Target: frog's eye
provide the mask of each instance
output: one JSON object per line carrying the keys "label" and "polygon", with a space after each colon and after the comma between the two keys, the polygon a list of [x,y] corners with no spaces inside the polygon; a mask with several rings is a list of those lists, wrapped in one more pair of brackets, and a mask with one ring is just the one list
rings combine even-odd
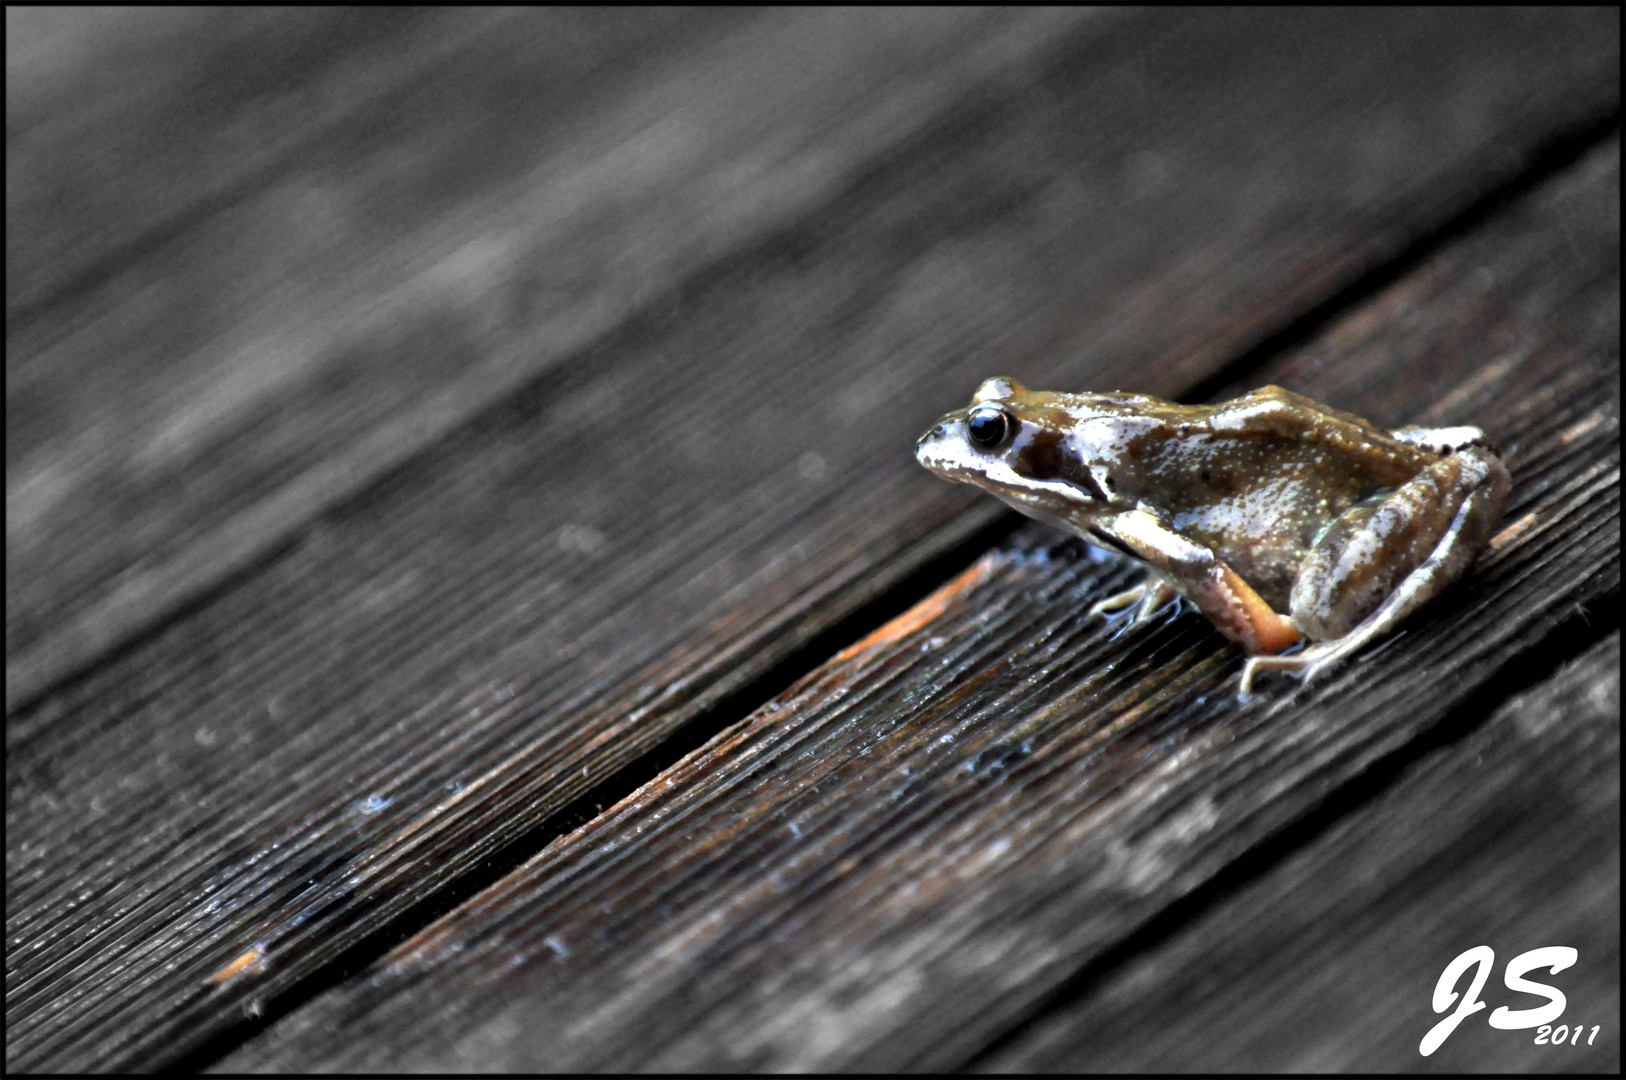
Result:
{"label": "frog's eye", "polygon": [[992,406],[980,406],[971,410],[967,420],[967,431],[972,442],[984,450],[993,450],[1005,442],[1015,429],[1015,420],[1003,409]]}

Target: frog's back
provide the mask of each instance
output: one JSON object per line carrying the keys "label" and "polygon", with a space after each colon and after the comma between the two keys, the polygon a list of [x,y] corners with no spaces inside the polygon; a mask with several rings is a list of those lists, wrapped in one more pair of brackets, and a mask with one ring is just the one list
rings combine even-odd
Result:
{"label": "frog's back", "polygon": [[1402,442],[1357,417],[1334,410],[1277,387],[1267,387],[1235,400],[1211,406],[1140,407],[1142,414],[1160,421],[1157,429],[1142,432],[1128,447],[1136,466],[1125,472],[1132,485],[1123,493],[1154,505],[1173,529],[1206,546],[1248,580],[1277,611],[1285,611],[1298,568],[1324,528],[1356,504],[1379,497],[1418,474],[1436,455]]}

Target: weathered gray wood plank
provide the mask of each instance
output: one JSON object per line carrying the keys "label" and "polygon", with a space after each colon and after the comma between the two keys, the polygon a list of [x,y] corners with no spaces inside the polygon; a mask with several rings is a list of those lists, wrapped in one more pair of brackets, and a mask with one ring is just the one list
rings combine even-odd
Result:
{"label": "weathered gray wood plank", "polygon": [[[16,706],[284,546],[322,510],[352,495],[552,368],[708,264],[786,224],[838,191],[871,161],[917,133],[984,81],[1039,58],[1079,24],[1111,23],[1084,11],[902,10],[864,16],[814,10],[690,20],[665,12],[587,17],[536,10],[498,21],[399,87],[335,119],[317,116],[303,146],[239,185],[109,277],[8,328],[7,703]],[[149,126],[167,127],[192,111],[164,97]],[[297,82],[271,113],[316,90]]]}
{"label": "weathered gray wood plank", "polygon": [[1012,64],[992,86],[972,78],[948,115],[876,158],[848,155],[819,212],[710,268],[622,329],[463,428],[436,450],[296,533],[289,552],[8,721],[8,1064],[60,1068],[162,1063],[307,979],[344,948],[461,876],[993,514],[916,470],[907,450],[923,424],[995,366],[1043,383],[1180,391],[1440,227],[1568,130],[1616,107],[1610,41],[1552,16],[1421,14],[1399,34],[1383,13],[1175,13],[1151,33],[1074,34],[1044,64]]}
{"label": "weathered gray wood plank", "polygon": [[[1436,388],[1434,405],[1383,420],[1480,421],[1504,446],[1516,481],[1506,524],[1474,575],[1404,632],[1310,689],[1279,679],[1244,707],[1233,697],[1239,655],[1195,616],[1124,630],[1087,620],[1088,602],[1126,581],[1125,567],[1030,526],[934,595],[350,981],[289,1016],[221,1063],[239,1069],[940,1069],[963,1064],[1035,1008],[1048,992],[1152,919],[1434,729],[1571,628],[1577,608],[1613,613],[1619,585],[1619,334],[1619,146],[1615,140],[1256,375],[1364,413],[1403,383]],[[1597,920],[1597,890],[1581,890],[1565,919]],[[1289,973],[1277,973],[1270,1000],[1297,992]],[[1393,943],[1412,948],[1403,926],[1389,925]],[[1297,972],[1307,987],[1323,976],[1320,968]]]}
{"label": "weathered gray wood plank", "polygon": [[[65,8],[16,8],[7,23],[7,324],[38,316],[64,293],[116,272],[119,265],[255,185],[343,121],[425,75],[438,63],[466,48],[483,49],[515,19],[500,9],[451,10],[359,8],[287,9],[131,8],[94,10]],[[612,52],[632,27],[599,25],[562,13],[550,17],[554,33],[538,36],[552,66],[570,63],[573,43]]]}
{"label": "weathered gray wood plank", "polygon": [[[1505,703],[1480,729],[1418,761],[1389,791],[1339,822],[1267,875],[1229,896],[1167,940],[1099,980],[979,1064],[987,1070],[1030,1072],[1618,1072],[1620,1067],[1620,754],[1620,637],[1618,631],[1538,687]],[[1557,975],[1531,975],[1564,991],[1568,1004],[1558,1023],[1586,1028],[1580,1046],[1535,1045],[1535,1031],[1493,1030],[1482,1012],[1466,1020],[1429,1059],[1418,1054],[1421,1038],[1440,1018],[1430,1007],[1435,983],[1451,958],[1481,943],[1496,949],[1496,967],[1482,997],[1489,1007],[1532,1008],[1543,1002],[1505,990],[1503,965],[1527,949],[1565,943],[1580,953],[1575,967]]]}

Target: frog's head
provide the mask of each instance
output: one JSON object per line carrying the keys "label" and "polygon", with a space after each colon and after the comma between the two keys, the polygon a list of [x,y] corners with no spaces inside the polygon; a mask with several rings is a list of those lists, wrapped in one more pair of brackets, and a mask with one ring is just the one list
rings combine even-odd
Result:
{"label": "frog's head", "polygon": [[1106,509],[1109,499],[1079,455],[1073,434],[1078,418],[1058,394],[1030,391],[1009,377],[995,377],[982,382],[968,406],[945,415],[917,441],[916,459],[929,470],[949,480],[972,484],[992,493],[1023,513],[1054,523],[1076,522]]}

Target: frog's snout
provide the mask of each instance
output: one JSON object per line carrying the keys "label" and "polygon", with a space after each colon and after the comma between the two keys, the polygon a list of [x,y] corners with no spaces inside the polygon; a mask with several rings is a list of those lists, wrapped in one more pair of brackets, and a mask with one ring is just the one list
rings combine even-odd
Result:
{"label": "frog's snout", "polygon": [[930,428],[917,439],[915,453],[916,461],[932,471],[940,471],[943,465],[944,451],[949,435],[947,425],[940,421]]}

